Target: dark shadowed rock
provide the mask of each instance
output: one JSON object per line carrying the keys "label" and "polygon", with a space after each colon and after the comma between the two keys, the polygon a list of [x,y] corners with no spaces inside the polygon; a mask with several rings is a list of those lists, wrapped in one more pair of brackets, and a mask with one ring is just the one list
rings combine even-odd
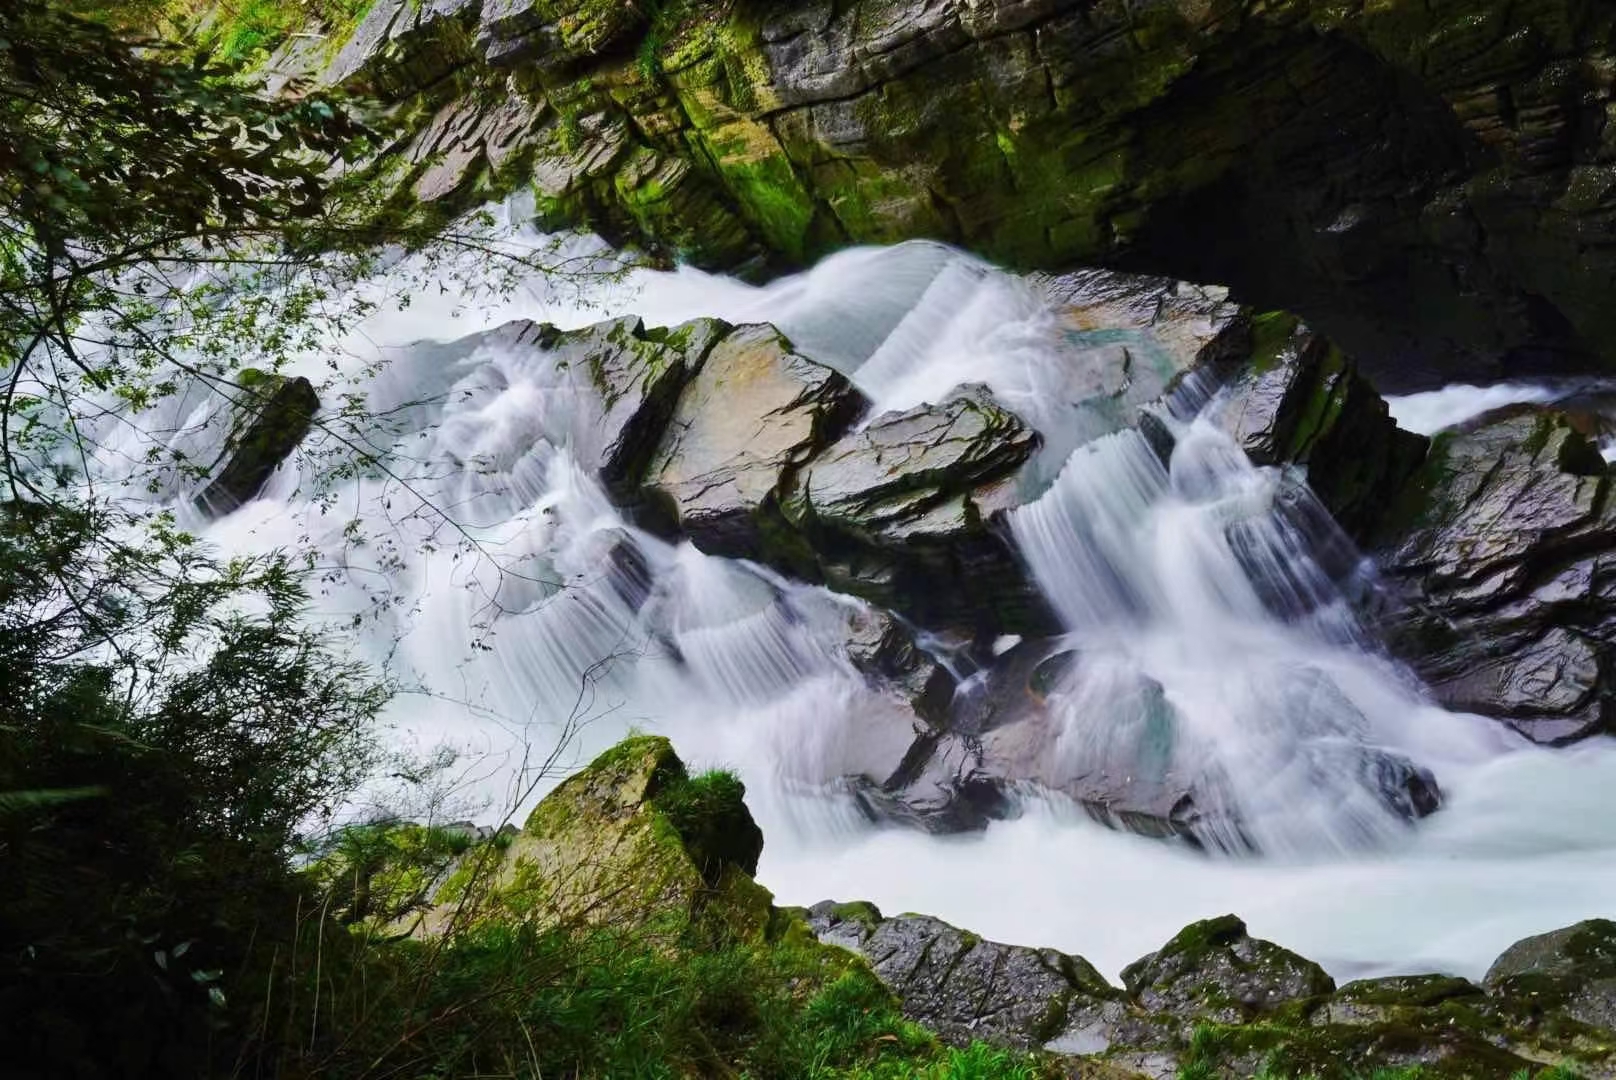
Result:
{"label": "dark shadowed rock", "polygon": [[1236,1024],[1289,1004],[1321,997],[1336,989],[1333,982],[1320,966],[1273,943],[1250,937],[1243,922],[1231,914],[1188,926],[1161,949],[1127,966],[1122,978],[1132,998],[1144,1009],[1192,1019]]}
{"label": "dark shadowed rock", "polygon": [[846,647],[849,658],[860,671],[901,694],[910,704],[918,717],[930,724],[940,724],[946,721],[956,684],[955,676],[934,656],[919,645],[912,630],[890,613],[872,607],[860,606],[849,612]]}
{"label": "dark shadowed rock", "polygon": [[1294,464],[1306,467],[1309,486],[1349,535],[1361,541],[1373,533],[1398,492],[1425,456],[1427,439],[1396,427],[1382,398],[1337,348],[1290,316],[1269,313],[1255,319],[1249,353],[1237,357],[1242,365],[1229,384],[1217,418],[1258,465]]}
{"label": "dark shadowed rock", "polygon": [[226,448],[214,467],[213,479],[195,500],[199,508],[210,514],[225,514],[255,496],[275,470],[290,456],[307,434],[321,405],[310,381],[303,377],[261,376],[247,385],[240,399]]}

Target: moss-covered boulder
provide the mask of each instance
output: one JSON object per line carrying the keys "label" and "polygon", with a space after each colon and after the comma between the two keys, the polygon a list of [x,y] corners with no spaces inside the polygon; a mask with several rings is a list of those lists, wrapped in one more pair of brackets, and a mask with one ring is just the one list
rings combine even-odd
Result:
{"label": "moss-covered boulder", "polygon": [[1332,980],[1317,964],[1272,943],[1249,936],[1242,921],[1231,914],[1188,926],[1159,950],[1124,968],[1123,979],[1132,998],[1148,1011],[1168,1013],[1188,1019],[1233,1023],[1324,997],[1336,989]]}
{"label": "moss-covered boulder", "polygon": [[743,802],[744,788],[732,774],[717,771],[691,777],[665,738],[642,736],[620,742],[542,799],[519,831],[429,828],[405,824],[350,830],[309,871],[338,896],[338,909],[351,921],[392,934],[440,935],[487,923],[517,920],[539,930],[586,930],[592,927],[683,938],[693,931],[732,940],[762,940],[773,912],[770,894],[752,879],[764,838]]}
{"label": "moss-covered boulder", "polygon": [[672,917],[676,926],[709,913],[733,933],[761,934],[769,921],[770,895],[751,880],[763,839],[742,801],[744,787],[723,773],[691,778],[665,738],[642,736],[619,743],[543,799],[509,846],[490,885],[502,908],[536,921],[623,926]]}
{"label": "moss-covered boulder", "polygon": [[241,390],[224,450],[213,465],[211,479],[194,501],[200,510],[212,515],[225,514],[253,498],[308,434],[320,404],[312,383],[306,378],[264,374],[250,371],[243,372]]}
{"label": "moss-covered boulder", "polygon": [[1584,1024],[1616,1033],[1616,922],[1606,919],[1591,919],[1554,932],[1521,940],[1502,953],[1487,972],[1486,983],[1494,993],[1518,999],[1529,999],[1536,1008],[1551,1010]]}

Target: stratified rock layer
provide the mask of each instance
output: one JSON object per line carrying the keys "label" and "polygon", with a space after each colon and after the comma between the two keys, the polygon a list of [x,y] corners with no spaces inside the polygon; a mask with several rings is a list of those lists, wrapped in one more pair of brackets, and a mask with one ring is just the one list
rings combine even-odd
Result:
{"label": "stratified rock layer", "polygon": [[1610,504],[1611,476],[1605,462],[1572,417],[1549,410],[1529,409],[1484,421],[1472,430],[1439,436],[1429,458],[1403,494],[1396,520],[1389,522],[1382,560],[1400,608],[1390,616],[1395,648],[1413,662],[1445,705],[1502,718],[1539,743],[1567,742],[1612,727],[1616,713],[1616,511]]}
{"label": "stratified rock layer", "polygon": [[330,62],[295,44],[273,63],[399,101],[413,132],[394,151],[401,196],[458,205],[531,182],[549,215],[723,269],[802,263],[846,245],[924,237],[949,240],[1017,268],[1059,269],[1102,263],[1230,284],[1261,305],[1298,311],[1384,377],[1415,381],[1441,369],[1477,375],[1502,365],[1616,363],[1616,311],[1606,301],[1616,278],[1616,124],[1611,123],[1616,11],[1600,0],[1448,1],[1020,0],[763,4],[760,0],[650,8],[592,0],[379,0]]}

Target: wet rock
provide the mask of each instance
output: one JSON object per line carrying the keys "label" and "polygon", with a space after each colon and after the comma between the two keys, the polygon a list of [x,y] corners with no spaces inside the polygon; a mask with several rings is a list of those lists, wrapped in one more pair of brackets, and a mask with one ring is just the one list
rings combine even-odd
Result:
{"label": "wet rock", "polygon": [[1550,1009],[1581,1023],[1616,1033],[1616,922],[1594,918],[1547,934],[1526,938],[1509,947],[1491,966],[1484,978],[1490,993],[1519,1001],[1528,1001],[1534,1009]]}
{"label": "wet rock", "polygon": [[984,387],[967,387],[943,401],[877,417],[817,453],[796,475],[781,501],[785,517],[811,543],[824,578],[835,587],[901,611],[924,626],[977,625],[989,632],[1023,632],[1048,623],[1041,601],[995,516],[1020,501],[1016,473],[1038,448],[1039,438],[1022,421],[996,404]]}
{"label": "wet rock", "polygon": [[[1141,677],[1125,683],[1116,670],[1083,671],[1084,655],[1063,638],[1023,640],[959,683],[946,716],[917,732],[901,766],[887,777],[868,777],[858,793],[870,816],[940,832],[982,827],[991,820],[1014,815],[1022,798],[1037,793],[1067,797],[1103,825],[1156,838],[1172,838],[1217,851],[1246,852],[1262,848],[1264,835],[1247,818],[1248,807],[1276,814],[1297,787],[1330,792],[1340,803],[1361,808],[1364,844],[1379,843],[1389,822],[1413,822],[1438,810],[1443,797],[1433,774],[1406,758],[1349,738],[1319,738],[1273,749],[1269,772],[1286,777],[1270,791],[1249,775],[1240,789],[1213,763],[1214,757],[1180,732],[1178,717],[1159,683]],[[1329,688],[1307,680],[1294,688],[1300,707]],[[1343,814],[1338,836],[1343,843],[1361,839],[1346,828],[1358,819]],[[1285,716],[1285,701],[1274,706]]]}
{"label": "wet rock", "polygon": [[[476,336],[472,356],[487,355],[492,362],[481,378],[494,391],[506,386],[507,370],[534,388],[534,407],[541,415],[523,449],[540,439],[555,445],[565,444],[582,467],[595,470],[612,499],[636,516],[654,512],[642,498],[645,473],[670,420],[679,395],[728,326],[715,320],[700,319],[672,328],[647,329],[638,317],[630,316],[570,331],[521,319]],[[498,466],[513,467],[516,450],[508,450]]]}
{"label": "wet rock", "polygon": [[1336,347],[1290,316],[1271,314],[1255,319],[1249,351],[1230,350],[1242,364],[1229,385],[1217,419],[1258,465],[1294,464],[1306,467],[1309,487],[1351,537],[1361,541],[1374,533],[1398,490],[1409,480],[1426,454],[1427,439],[1396,427],[1382,398]]}
{"label": "wet rock", "polygon": [[1230,914],[1188,926],[1162,948],[1124,968],[1123,980],[1131,997],[1144,1009],[1191,1019],[1237,1024],[1293,1003],[1304,1002],[1331,994],[1336,986],[1320,966],[1270,942],[1248,936],[1244,922]]}
{"label": "wet rock", "polygon": [[872,905],[825,902],[808,909],[809,926],[820,940],[859,953],[899,1000],[906,1015],[959,1046],[981,1039],[999,1045],[1032,1050],[1064,1038],[1073,1046],[1091,1026],[1094,1030],[1081,1052],[1096,1053],[1110,1045],[1105,1032],[1107,1019],[1124,1014],[1119,994],[1086,960],[1054,951],[989,942],[934,918],[909,914],[887,919]]}
{"label": "wet rock", "polygon": [[1609,728],[1616,717],[1611,691],[1616,675],[1616,508],[1611,507],[1609,470],[1571,416],[1552,410],[1528,409],[1489,419],[1471,430],[1439,436],[1429,458],[1401,496],[1379,554],[1394,607],[1384,615],[1396,651],[1413,663],[1445,705],[1498,717],[1539,743],[1564,743]]}
{"label": "wet rock", "polygon": [[715,344],[730,331],[728,325],[713,319],[698,319],[670,329],[647,330],[639,318],[631,316],[566,333],[542,335],[535,342],[557,356],[556,366],[584,380],[598,402],[598,415],[593,409],[586,419],[588,430],[578,432],[575,442],[585,461],[594,462],[609,493],[626,501],[643,480],[651,459],[666,430],[681,391],[700,368]]}
{"label": "wet rock", "polygon": [[946,666],[917,642],[913,631],[889,612],[861,605],[849,611],[846,647],[849,658],[860,671],[902,695],[910,704],[918,718],[932,724],[945,722],[955,691],[956,679]]}
{"label": "wet rock", "polygon": [[214,515],[226,514],[257,494],[273,472],[287,459],[306,436],[321,405],[312,384],[306,378],[258,375],[250,379],[242,372],[244,406],[239,406],[224,452],[214,465],[212,479],[196,499],[197,508]]}
{"label": "wet rock", "polygon": [[711,554],[757,558],[764,553],[764,532],[777,509],[780,490],[817,451],[837,437],[861,407],[863,401],[842,376],[793,352],[788,342],[770,326],[746,326],[730,332],[712,348],[698,374],[685,386],[647,472],[647,483],[671,503],[679,528],[702,550]]}

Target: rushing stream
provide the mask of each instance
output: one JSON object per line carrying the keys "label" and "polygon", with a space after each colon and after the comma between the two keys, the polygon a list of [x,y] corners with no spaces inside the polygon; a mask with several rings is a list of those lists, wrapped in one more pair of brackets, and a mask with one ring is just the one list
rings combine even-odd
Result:
{"label": "rushing stream", "polygon": [[[212,541],[233,552],[312,543],[325,567],[319,614],[345,624],[358,654],[392,664],[410,688],[391,708],[398,739],[426,747],[445,740],[468,749],[468,792],[529,805],[543,788],[520,790],[521,769],[571,735],[562,764],[577,764],[633,727],[667,733],[693,764],[737,767],[767,838],[759,877],[784,904],[864,897],[885,909],[926,911],[1000,940],[1058,947],[1087,956],[1110,976],[1193,919],[1235,910],[1254,930],[1346,974],[1438,968],[1474,976],[1509,942],[1616,906],[1616,751],[1604,743],[1556,752],[1534,749],[1490,721],[1442,712],[1366,638],[1312,536],[1282,509],[1306,494],[1278,470],[1259,470],[1202,414],[1206,394],[1162,414],[1179,441],[1166,468],[1134,429],[1113,432],[1080,405],[1097,361],[1062,342],[1053,309],[1035,288],[932,244],[838,253],[809,273],[760,288],[686,269],[572,289],[534,277],[510,295],[474,302],[459,291],[418,290],[405,309],[387,301],[409,280],[408,264],[354,287],[381,307],[306,369],[319,379],[330,357],[383,423],[367,434],[391,469],[342,483],[328,502],[309,497],[331,441],[322,433],[248,505],[206,522],[181,484],[159,493]],[[661,326],[700,316],[777,324],[802,353],[845,372],[880,411],[938,400],[961,382],[982,382],[1045,436],[1037,500],[1013,515],[1013,535],[1081,660],[1063,675],[1039,768],[1057,775],[1065,758],[1172,756],[1233,800],[1264,856],[1221,857],[1100,827],[1064,799],[1028,797],[1019,818],[952,839],[869,825],[830,778],[891,763],[909,738],[903,705],[869,688],[840,650],[849,600],[629,529],[589,473],[592,422],[551,357],[466,336],[518,317],[575,327],[629,313]],[[1431,770],[1447,797],[1440,812],[1409,830],[1370,793],[1374,754]],[[158,431],[189,428],[221,402],[200,388],[142,426],[104,433],[108,476]],[[1399,404],[1430,429],[1481,407],[1448,399]],[[1160,701],[1179,719],[1170,738],[1159,732]],[[1554,396],[1528,387],[1514,401]],[[452,511],[452,529],[430,507]]]}

